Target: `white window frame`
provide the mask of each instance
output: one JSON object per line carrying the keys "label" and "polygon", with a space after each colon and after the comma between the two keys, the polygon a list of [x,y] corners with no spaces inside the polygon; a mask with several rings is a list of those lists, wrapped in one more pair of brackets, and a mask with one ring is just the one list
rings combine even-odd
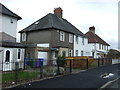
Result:
{"label": "white window frame", "polygon": [[75,50],[75,55],[78,56],[79,56],[79,50]]}
{"label": "white window frame", "polygon": [[60,41],[65,41],[65,32],[61,31],[60,32]]}
{"label": "white window frame", "polygon": [[73,43],[73,34],[69,34],[69,43]]}
{"label": "white window frame", "polygon": [[26,41],[26,33],[24,33],[26,32],[22,33],[22,41]]}
{"label": "white window frame", "polygon": [[76,36],[76,44],[78,44],[79,40],[79,38],[80,37]]}
{"label": "white window frame", "polygon": [[72,51],[73,53],[72,49],[69,49],[69,56],[72,56]]}
{"label": "white window frame", "polygon": [[84,46],[84,37],[82,37],[82,43]]}
{"label": "white window frame", "polygon": [[84,56],[84,51],[81,51],[81,56]]}

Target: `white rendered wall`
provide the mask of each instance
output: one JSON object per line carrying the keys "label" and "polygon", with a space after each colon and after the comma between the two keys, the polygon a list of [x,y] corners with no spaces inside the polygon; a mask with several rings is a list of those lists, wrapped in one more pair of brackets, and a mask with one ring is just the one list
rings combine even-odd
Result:
{"label": "white rendered wall", "polygon": [[[4,32],[16,38],[17,32],[17,19],[15,19],[15,18],[4,15],[0,15],[0,21],[2,21],[2,32]],[[12,20],[13,23],[11,23],[11,18]],[[0,24],[1,24],[1,23],[0,22]],[[0,32],[1,32],[1,31],[0,30]]]}
{"label": "white rendered wall", "polygon": [[91,52],[90,52],[92,47],[88,45],[88,39],[86,38],[84,38],[84,45],[82,42],[82,37],[78,36],[78,45],[76,42],[76,35],[74,35],[74,56],[76,56],[76,51],[77,49],[79,53],[78,56],[81,56],[81,51],[83,51],[83,56],[91,56]]}

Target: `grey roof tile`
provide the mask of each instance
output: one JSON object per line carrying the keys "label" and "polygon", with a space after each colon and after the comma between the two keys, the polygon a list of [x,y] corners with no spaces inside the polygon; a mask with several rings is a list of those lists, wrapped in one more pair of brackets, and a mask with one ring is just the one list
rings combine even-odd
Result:
{"label": "grey roof tile", "polygon": [[17,20],[22,19],[21,17],[14,13],[3,5],[3,4],[0,3],[0,13],[1,13],[5,15],[13,17],[19,19]]}
{"label": "grey roof tile", "polygon": [[24,29],[20,31],[19,32],[19,33],[26,32],[34,31],[39,30],[40,31],[41,30],[45,30],[51,28],[52,28],[65,31],[66,32],[72,33],[76,35],[79,35],[83,37],[88,37],[86,36],[79,30],[65,19],[57,17],[57,16],[51,13],[48,14],[42,18],[38,20]]}

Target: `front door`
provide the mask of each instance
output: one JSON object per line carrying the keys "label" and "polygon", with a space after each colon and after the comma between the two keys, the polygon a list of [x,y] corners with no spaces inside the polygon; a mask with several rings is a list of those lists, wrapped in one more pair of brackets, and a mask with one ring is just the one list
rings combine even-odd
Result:
{"label": "front door", "polygon": [[13,54],[12,49],[8,48],[7,47],[4,51],[4,55],[3,66],[3,71],[8,71],[12,70],[12,67],[11,66],[13,62],[12,61],[12,56]]}

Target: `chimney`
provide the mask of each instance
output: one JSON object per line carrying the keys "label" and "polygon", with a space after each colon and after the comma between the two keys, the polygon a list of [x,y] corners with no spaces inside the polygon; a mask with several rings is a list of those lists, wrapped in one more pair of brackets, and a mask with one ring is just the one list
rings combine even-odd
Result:
{"label": "chimney", "polygon": [[91,27],[89,27],[89,31],[95,34],[95,27],[93,26]]}
{"label": "chimney", "polygon": [[54,14],[60,18],[62,18],[62,12],[63,10],[59,7],[54,9]]}

